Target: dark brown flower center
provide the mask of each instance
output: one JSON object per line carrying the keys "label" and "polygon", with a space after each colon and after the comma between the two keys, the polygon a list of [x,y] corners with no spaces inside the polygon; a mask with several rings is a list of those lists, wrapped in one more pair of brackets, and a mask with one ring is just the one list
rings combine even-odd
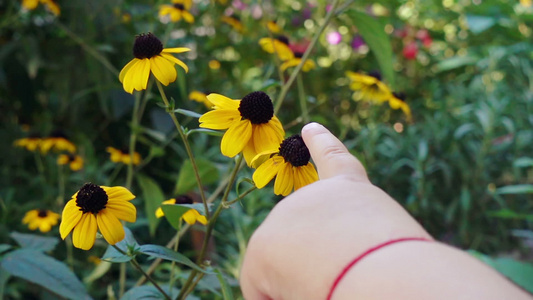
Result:
{"label": "dark brown flower center", "polygon": [[274,115],[274,108],[271,100],[269,96],[265,93],[261,91],[257,91],[249,94],[242,98],[241,103],[240,101],[239,111],[242,117],[249,120],[254,124],[262,124],[267,123],[271,120]]}
{"label": "dark brown flower center", "polygon": [[277,36],[276,39],[277,40],[287,45],[287,46],[289,45],[289,41],[288,37],[287,37],[283,35],[279,35],[281,36]]}
{"label": "dark brown flower center", "polygon": [[185,8],[183,4],[180,4],[177,3],[173,4],[173,7],[179,10],[185,10]]}
{"label": "dark brown flower center", "polygon": [[48,211],[43,209],[39,209],[41,210],[38,210],[38,217],[43,218],[47,217],[48,213]]}
{"label": "dark brown flower center", "polygon": [[302,58],[304,53],[300,52],[294,52],[294,56],[297,58]]}
{"label": "dark brown flower center", "polygon": [[175,204],[193,204],[193,199],[190,197],[186,195],[180,195],[175,198]]}
{"label": "dark brown flower center", "polygon": [[80,210],[84,213],[91,213],[96,214],[100,211],[105,208],[108,201],[108,196],[104,190],[100,186],[90,183],[86,183],[78,192],[76,199],[76,203]]}
{"label": "dark brown flower center", "polygon": [[149,58],[153,57],[161,53],[163,49],[163,45],[159,39],[151,33],[146,34],[142,34],[137,36],[134,43],[133,50],[133,54],[136,58],[140,59]]}
{"label": "dark brown flower center", "polygon": [[368,75],[377,79],[381,81],[381,74],[377,71],[372,71],[368,73]]}
{"label": "dark brown flower center", "polygon": [[403,101],[405,101],[406,98],[406,94],[402,92],[393,92],[393,96]]}
{"label": "dark brown flower center", "polygon": [[303,140],[300,135],[293,135],[282,142],[279,148],[279,153],[285,160],[287,162],[296,167],[304,166],[308,164],[310,159],[310,153]]}

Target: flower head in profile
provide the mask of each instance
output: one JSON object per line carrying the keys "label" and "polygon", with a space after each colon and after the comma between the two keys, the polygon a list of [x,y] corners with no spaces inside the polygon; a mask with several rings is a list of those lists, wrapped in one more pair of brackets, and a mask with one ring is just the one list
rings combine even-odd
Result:
{"label": "flower head in profile", "polygon": [[375,72],[372,72],[367,75],[364,74],[347,71],[346,74],[351,81],[350,85],[350,89],[354,90],[353,99],[360,102],[360,100],[381,103],[382,103],[388,100],[391,96],[391,92],[387,85],[381,81],[381,77],[379,73]]}
{"label": "flower head in profile", "polygon": [[259,190],[265,186],[275,177],[274,190],[274,194],[286,196],[291,193],[293,189],[296,190],[318,180],[318,175],[316,169],[310,161],[310,153],[302,138],[298,135],[294,135],[284,140],[279,147],[279,149],[266,151],[257,156],[252,163],[254,166],[258,160],[263,161],[257,168],[253,175],[253,180]]}
{"label": "flower head in profile", "polygon": [[58,130],[53,131],[49,137],[43,138],[40,144],[40,149],[43,154],[45,154],[52,150],[59,152],[64,151],[71,153],[76,153],[76,147],[67,137],[63,131],[58,129]]}
{"label": "flower head in profile", "polygon": [[193,90],[189,95],[189,99],[197,102],[202,103],[208,108],[214,107],[213,106],[213,104],[208,100],[207,95],[206,93],[197,90]]}
{"label": "flower head in profile", "polygon": [[60,215],[56,213],[49,210],[41,209],[34,209],[36,210],[31,210],[26,213],[22,221],[23,224],[28,224],[28,228],[32,231],[38,229],[43,233],[49,232],[53,226],[57,225]]}
{"label": "flower head in profile", "polygon": [[194,17],[189,11],[192,4],[192,0],[172,0],[172,5],[161,5],[159,11],[159,16],[164,17],[168,16],[172,22],[179,22],[182,18],[188,23],[194,23]]}
{"label": "flower head in profile", "polygon": [[272,102],[269,96],[265,92],[257,91],[247,95],[240,100],[233,100],[222,95],[210,93],[207,97],[214,106],[214,110],[208,112],[200,117],[200,127],[218,130],[227,130],[224,135],[221,142],[221,150],[222,154],[229,157],[233,157],[242,152],[247,163],[250,165],[253,158],[259,153],[269,149],[277,148],[283,139],[285,133],[279,120],[274,114],[274,110]]}
{"label": "flower head in profile", "polygon": [[121,150],[111,147],[106,147],[106,151],[111,154],[110,155],[110,160],[115,163],[122,163],[127,165],[131,164],[135,165],[139,165],[141,161],[141,157],[139,153],[135,152],[131,156],[128,150]]}
{"label": "flower head in profile", "polygon": [[289,39],[285,36],[281,35],[274,38],[262,38],[259,40],[259,44],[264,51],[273,54],[277,55],[281,61],[285,61],[294,58],[294,54],[289,46]]}
{"label": "flower head in profile", "polygon": [[[189,225],[193,225],[197,222],[202,223],[200,224],[206,225],[208,221],[205,216],[201,215],[196,209],[191,208],[180,217]],[[189,197],[185,195],[182,195],[162,202],[162,205],[169,204],[192,204],[193,200]],[[164,216],[164,212],[160,206],[156,211],[155,214],[158,219]]]}
{"label": "flower head in profile", "polygon": [[114,187],[100,186],[90,183],[86,183],[80,190],[73,195],[71,200],[64,207],[60,229],[61,238],[64,239],[72,232],[73,245],[78,248],[85,250],[89,250],[94,244],[98,228],[104,238],[109,244],[113,245],[125,238],[125,232],[120,220],[131,222],[135,222],[136,218],[136,207],[128,201],[136,197],[127,189],[123,187]]}
{"label": "flower head in profile", "polygon": [[84,164],[83,158],[81,156],[72,154],[62,154],[58,156],[57,163],[59,165],[66,165],[68,164],[71,170],[74,171],[78,171],[82,169]]}
{"label": "flower head in profile", "polygon": [[46,9],[52,13],[57,17],[60,13],[60,9],[56,2],[52,0],[22,0],[22,7],[27,10],[32,10],[36,9],[39,3],[43,4],[46,8]]}
{"label": "flower head in profile", "polygon": [[412,117],[411,110],[409,106],[405,101],[405,95],[406,94],[402,93],[393,92],[391,96],[388,101],[390,107],[395,110],[400,109],[406,115],[407,121],[411,121]]}
{"label": "flower head in profile", "polygon": [[37,134],[30,134],[29,136],[24,138],[18,139],[14,141],[14,146],[19,147],[25,148],[27,150],[32,152],[38,150],[40,145],[42,141],[42,138]]}
{"label": "flower head in profile", "polygon": [[174,66],[176,64],[183,68],[188,73],[188,68],[186,64],[174,57],[171,53],[183,53],[191,50],[185,47],[175,48],[164,48],[160,40],[151,33],[146,34],[142,34],[136,37],[133,48],[133,55],[136,57],[128,63],[120,72],[119,77],[125,91],[131,94],[133,90],[140,91],[146,89],[150,73],[152,73],[159,82],[166,86],[170,83],[175,81],[177,77],[177,72]]}
{"label": "flower head in profile", "polygon": [[226,15],[221,17],[221,21],[231,26],[235,31],[239,32],[243,32],[243,28],[244,28],[239,17],[237,15],[233,14],[227,16]]}

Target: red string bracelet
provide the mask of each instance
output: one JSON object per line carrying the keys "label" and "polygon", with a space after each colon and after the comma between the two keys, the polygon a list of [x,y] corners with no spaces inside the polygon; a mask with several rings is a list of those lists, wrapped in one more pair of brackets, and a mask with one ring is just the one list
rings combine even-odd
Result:
{"label": "red string bracelet", "polygon": [[327,297],[327,300],[331,300],[333,293],[340,282],[343,278],[354,265],[368,255],[375,251],[392,244],[407,241],[431,241],[425,238],[420,238],[413,237],[409,238],[401,238],[388,241],[377,245],[369,249],[363,253],[358,256],[347,264],[342,271],[337,277],[334,282],[331,288]]}

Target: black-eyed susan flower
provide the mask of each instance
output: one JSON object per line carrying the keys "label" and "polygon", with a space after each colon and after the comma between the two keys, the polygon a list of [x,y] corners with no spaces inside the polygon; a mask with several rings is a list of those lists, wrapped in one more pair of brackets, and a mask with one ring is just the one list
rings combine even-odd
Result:
{"label": "black-eyed susan flower", "polygon": [[202,103],[208,108],[210,108],[214,105],[208,100],[207,95],[207,94],[197,90],[193,90],[193,91],[189,93],[189,99],[197,102]]}
{"label": "black-eyed susan flower", "polygon": [[22,221],[23,224],[28,224],[28,229],[32,230],[40,229],[39,230],[44,233],[49,232],[53,226],[57,225],[60,215],[56,213],[49,210],[39,209],[34,209],[36,210],[31,210],[26,213]]}
{"label": "black-eyed susan flower", "polygon": [[70,153],[76,153],[76,146],[70,141],[62,130],[54,130],[49,137],[43,138],[40,144],[40,149],[43,154],[47,153],[51,150],[58,151],[56,152],[66,151]]}
{"label": "black-eyed susan flower", "polygon": [[66,165],[68,164],[71,170],[74,171],[78,171],[82,169],[84,164],[84,162],[80,155],[66,154],[62,154],[58,156],[57,163],[59,165]]}
{"label": "black-eyed susan flower", "polygon": [[388,100],[389,105],[391,108],[396,110],[399,109],[405,114],[408,121],[412,121],[412,116],[410,108],[408,104],[404,101],[405,99],[405,94],[401,93],[398,93],[394,92]]}
{"label": "black-eyed susan flower", "polygon": [[39,147],[42,141],[42,138],[37,134],[31,134],[31,135],[25,138],[18,139],[14,141],[14,146],[24,148],[29,151],[35,151],[40,148]]}
{"label": "black-eyed susan flower", "polygon": [[180,60],[174,57],[171,53],[183,53],[191,50],[185,47],[173,48],[164,48],[160,40],[152,33],[137,35],[133,48],[133,55],[136,57],[128,63],[120,72],[119,77],[125,91],[131,94],[135,90],[140,91],[146,89],[150,73],[152,73],[159,82],[166,86],[170,83],[175,81],[177,77],[177,73],[174,65],[177,64],[188,73],[188,66]]}
{"label": "black-eyed susan flower", "polygon": [[52,0],[22,0],[22,7],[27,10],[32,10],[36,9],[39,3],[43,4],[46,8],[46,9],[52,13],[57,16],[60,14],[60,9],[56,2]]}
{"label": "black-eyed susan flower", "polygon": [[214,106],[214,110],[208,112],[200,117],[200,127],[218,130],[222,130],[227,129],[221,141],[221,150],[222,154],[229,157],[233,157],[242,151],[246,162],[250,165],[253,158],[260,152],[277,148],[283,139],[285,133],[279,120],[274,114],[274,110],[272,102],[269,96],[265,92],[257,91],[247,95],[240,100],[234,100],[219,94],[209,94],[207,97]]}
{"label": "black-eyed susan flower", "polygon": [[111,147],[106,147],[106,151],[111,154],[110,155],[110,160],[115,163],[122,163],[127,165],[131,164],[136,165],[140,164],[141,158],[140,154],[138,152],[134,152],[132,156],[130,156],[130,154],[128,150],[121,150]]}
{"label": "black-eyed susan flower", "polygon": [[90,183],[86,183],[80,190],[73,195],[71,200],[66,203],[62,215],[62,219],[59,230],[62,240],[72,231],[73,246],[85,250],[89,250],[94,245],[96,234],[98,229],[108,243],[113,245],[125,238],[125,232],[120,221],[135,222],[136,218],[136,207],[128,201],[136,197],[127,189],[123,187],[114,187],[100,186]]}
{"label": "black-eyed susan flower", "polygon": [[[202,223],[200,224],[206,225],[207,221],[206,217],[202,215],[196,210],[191,208],[180,217],[188,224],[193,225],[197,222]],[[169,204],[192,204],[193,202],[191,198],[187,196],[184,195],[161,202],[162,205]],[[161,218],[165,215],[163,211],[160,206],[156,211],[155,214],[157,218]]]}
{"label": "black-eyed susan flower", "polygon": [[172,5],[161,5],[159,11],[159,16],[164,17],[168,16],[172,22],[179,22],[182,18],[188,23],[194,23],[194,17],[189,11],[192,4],[192,0],[172,0]]}
{"label": "black-eyed susan flower", "polygon": [[277,23],[276,21],[268,21],[267,24],[267,28],[270,32],[275,33],[279,33],[281,32],[281,28],[280,27]]}
{"label": "black-eyed susan flower", "polygon": [[266,156],[270,156],[267,160],[262,163],[256,170],[253,175],[253,180],[256,186],[260,189],[267,185],[276,176],[274,187],[274,194],[286,196],[293,190],[297,190],[302,187],[314,182],[318,180],[318,175],[316,170],[310,161],[310,153],[303,140],[300,135],[294,135],[284,140],[281,144],[278,149],[266,151],[258,155],[254,160],[253,165],[257,159],[261,159]]}
{"label": "black-eyed susan flower", "polygon": [[235,30],[239,32],[243,32],[243,26],[239,17],[234,14],[227,16],[223,16],[221,17],[221,21],[229,25]]}
{"label": "black-eyed susan flower", "polygon": [[280,60],[285,61],[289,60],[294,58],[294,54],[289,46],[289,39],[285,36],[279,36],[275,38],[262,38],[259,40],[259,44],[263,50],[269,53],[274,54],[278,56]]}
{"label": "black-eyed susan flower", "polygon": [[351,80],[350,87],[354,92],[353,97],[354,100],[359,101],[361,100],[379,103],[382,103],[386,101],[390,98],[392,93],[385,83],[382,82],[380,74],[376,72],[372,72],[367,75],[348,71],[346,73],[347,77]]}
{"label": "black-eyed susan flower", "polygon": [[[302,60],[303,55],[307,48],[307,44],[290,44],[289,46],[293,54],[293,56],[289,59],[285,60],[283,64],[280,67],[281,70],[284,71],[289,68],[292,67],[299,65]],[[307,58],[302,67],[302,72],[307,72],[316,67],[315,62]]]}

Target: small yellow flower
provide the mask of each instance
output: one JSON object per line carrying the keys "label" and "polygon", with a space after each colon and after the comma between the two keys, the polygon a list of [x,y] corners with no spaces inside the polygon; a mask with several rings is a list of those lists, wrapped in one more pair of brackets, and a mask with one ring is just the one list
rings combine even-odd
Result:
{"label": "small yellow flower", "polygon": [[401,109],[406,116],[408,122],[412,120],[412,116],[410,108],[408,104],[404,101],[405,97],[406,96],[401,93],[392,93],[392,94],[388,101],[390,107],[393,109],[398,110],[396,109]]}
{"label": "small yellow flower", "polygon": [[[197,222],[202,223],[200,224],[206,225],[208,221],[205,216],[201,215],[197,210],[191,208],[180,217],[188,224],[193,225]],[[167,204],[192,204],[193,202],[191,198],[187,196],[179,196],[179,197],[168,200],[162,202],[162,205]],[[164,216],[164,211],[160,207],[156,210],[155,214],[158,219]]]}
{"label": "small yellow flower", "polygon": [[124,151],[111,147],[106,147],[106,151],[111,154],[110,155],[110,160],[115,163],[122,163],[127,165],[131,164],[136,165],[140,164],[141,158],[140,154],[138,152],[134,152],[132,157],[131,155],[130,157],[129,151]]}
{"label": "small yellow flower", "polygon": [[70,169],[73,171],[78,171],[82,169],[84,164],[84,162],[80,155],[66,154],[62,154],[58,156],[57,163],[59,165],[64,165],[69,164]]}
{"label": "small yellow flower", "polygon": [[294,58],[294,52],[290,49],[289,45],[289,41],[287,37],[283,36],[279,36],[275,38],[262,38],[259,40],[259,44],[263,50],[269,53],[274,54],[278,56],[280,60],[284,61],[289,60]]}
{"label": "small yellow flower", "polygon": [[209,68],[213,70],[216,70],[220,69],[221,65],[219,61],[217,60],[210,60],[208,64]]}
{"label": "small yellow flower", "polygon": [[189,0],[172,0],[173,5],[160,5],[159,16],[162,17],[169,16],[172,22],[179,22],[182,18],[188,23],[194,23],[194,17],[189,11],[193,2]]}
{"label": "small yellow flower", "polygon": [[34,209],[36,210],[31,210],[26,213],[22,221],[23,224],[28,224],[28,228],[32,231],[38,229],[43,233],[49,232],[53,226],[57,224],[60,217],[60,215],[49,210],[39,209]]}
{"label": "small yellow flower", "polygon": [[78,248],[85,250],[89,250],[94,244],[96,237],[97,229],[99,229],[104,238],[109,244],[113,245],[124,239],[125,233],[123,226],[120,221],[135,222],[136,218],[136,207],[128,201],[136,197],[127,189],[123,187],[114,187],[100,186],[90,183],[86,183],[80,190],[73,195],[71,200],[65,205],[62,215],[62,221],[59,229],[62,240],[72,232],[73,245]]}
{"label": "small yellow flower", "polygon": [[239,32],[243,32],[243,28],[244,29],[239,17],[235,15],[232,15],[228,16],[223,16],[221,17],[221,21],[229,25],[235,30]]}
{"label": "small yellow flower", "polygon": [[277,150],[271,150],[261,153],[255,157],[251,165],[256,165],[256,160],[263,160],[267,157],[266,161],[260,164],[253,175],[253,180],[259,190],[265,186],[275,177],[274,192],[277,195],[287,196],[293,189],[296,190],[318,180],[318,175],[316,170],[310,161],[310,153],[303,140],[299,135],[294,135],[284,140]]}
{"label": "small yellow flower", "polygon": [[64,133],[60,130],[55,130],[49,137],[43,138],[40,144],[40,149],[43,154],[45,154],[52,150],[59,152],[62,151],[66,151],[70,153],[76,153],[76,147],[73,143],[69,141]]}
{"label": "small yellow flower", "polygon": [[[281,71],[285,71],[287,69],[291,67],[294,67],[300,64],[303,53],[295,53],[293,58],[286,61],[280,66]],[[302,71],[304,72],[308,72],[316,67],[315,63],[311,60],[307,59],[304,63],[302,67]]]}
{"label": "small yellow flower", "polygon": [[390,89],[381,81],[381,76],[377,73],[371,73],[368,75],[348,71],[346,74],[351,81],[350,88],[355,92],[353,95],[354,100],[359,101],[361,100],[379,103],[383,103],[389,99],[391,95]]}
{"label": "small yellow flower", "polygon": [[119,79],[122,84],[125,91],[131,94],[133,90],[140,91],[146,89],[150,73],[152,73],[159,82],[166,86],[170,83],[175,81],[177,77],[177,73],[174,65],[177,64],[188,73],[188,68],[186,64],[169,53],[183,53],[191,50],[185,47],[175,48],[164,48],[160,40],[151,33],[137,35],[133,48],[134,59],[124,66],[119,75]]}
{"label": "small yellow flower", "polygon": [[14,146],[24,148],[29,151],[35,151],[40,148],[39,147],[42,141],[42,139],[37,135],[30,135],[29,137],[18,139],[14,141]]}
{"label": "small yellow flower", "polygon": [[213,105],[208,99],[206,94],[202,92],[195,90],[189,94],[189,99],[197,102],[202,103],[208,108],[214,107],[213,106]]}
{"label": "small yellow flower", "polygon": [[221,144],[221,150],[222,154],[229,157],[233,157],[242,152],[247,163],[250,165],[253,158],[259,153],[269,149],[277,148],[283,139],[285,133],[280,121],[274,114],[274,110],[272,102],[269,96],[265,92],[258,91],[251,93],[239,100],[234,100],[219,94],[209,94],[207,97],[214,106],[214,110],[208,112],[200,117],[200,127],[218,130],[227,130],[222,139]]}
{"label": "small yellow flower", "polygon": [[268,21],[267,24],[267,28],[270,32],[275,33],[279,33],[281,32],[281,28],[279,26],[276,22],[277,21]]}
{"label": "small yellow flower", "polygon": [[45,5],[46,9],[48,10],[56,16],[60,15],[60,9],[56,2],[52,0],[22,0],[22,7],[27,10],[34,10],[38,6],[39,2]]}

